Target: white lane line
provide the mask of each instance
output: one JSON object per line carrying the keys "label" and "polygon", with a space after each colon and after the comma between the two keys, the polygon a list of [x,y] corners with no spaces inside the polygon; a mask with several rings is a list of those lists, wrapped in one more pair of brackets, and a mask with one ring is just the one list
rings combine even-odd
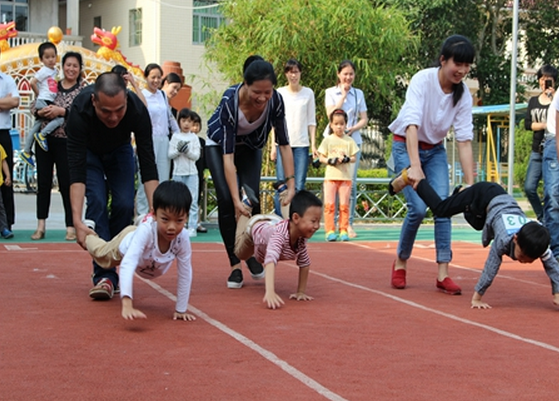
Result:
{"label": "white lane line", "polygon": [[[559,348],[549,344],[528,338],[487,325],[480,323],[438,310],[401,298],[385,292],[373,289],[357,284],[356,284],[321,273],[312,270],[309,272],[332,281],[351,287],[359,289],[376,294],[413,307],[422,310],[466,324],[481,328],[509,338],[530,344],[552,351],[559,353]],[[298,267],[293,265],[292,265],[292,267]]]}
{"label": "white lane line", "polygon": [[[329,400],[336,401],[347,401],[347,400],[323,386],[305,374],[278,357],[273,353],[260,346],[251,340],[220,322],[212,318],[205,313],[189,304],[188,309],[206,322],[223,332],[259,354],[266,359],[277,366],[290,375]],[[176,296],[152,281],[140,277],[136,275],[136,278],[140,279],[147,284],[163,295],[176,302]]]}

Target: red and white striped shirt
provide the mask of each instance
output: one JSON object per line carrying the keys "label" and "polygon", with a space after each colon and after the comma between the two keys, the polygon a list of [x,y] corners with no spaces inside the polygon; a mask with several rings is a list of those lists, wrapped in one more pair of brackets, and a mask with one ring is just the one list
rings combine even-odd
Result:
{"label": "red and white striped shirt", "polygon": [[290,246],[289,224],[289,220],[283,220],[274,225],[272,221],[264,221],[256,223],[252,229],[252,236],[254,244],[254,255],[257,261],[265,265],[269,263],[277,264],[279,260],[296,260],[297,265],[301,268],[310,266],[310,259],[306,248],[307,239],[302,237],[298,239],[294,248]]}

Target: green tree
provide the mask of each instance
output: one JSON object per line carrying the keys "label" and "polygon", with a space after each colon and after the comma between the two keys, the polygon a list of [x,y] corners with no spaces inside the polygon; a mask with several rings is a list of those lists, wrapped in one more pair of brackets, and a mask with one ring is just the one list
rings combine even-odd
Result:
{"label": "green tree", "polygon": [[510,82],[510,59],[506,45],[511,37],[512,15],[508,0],[386,0],[387,4],[395,5],[405,10],[411,21],[410,25],[414,33],[420,36],[420,47],[415,59],[418,68],[424,68],[432,64],[438,57],[442,43],[445,38],[453,34],[460,34],[470,38],[476,50],[476,59],[470,75],[478,80],[479,84],[478,98],[485,104],[497,104],[508,103]]}
{"label": "green tree", "polygon": [[318,133],[325,127],[324,90],[336,84],[337,65],[344,59],[350,59],[356,64],[357,72],[355,86],[363,90],[368,106],[370,118],[381,119],[386,123],[400,107],[402,101],[398,91],[397,76],[409,74],[412,70],[410,63],[411,55],[415,54],[417,42],[416,37],[411,34],[408,23],[403,12],[394,7],[368,0],[347,0],[343,2],[332,2],[328,0],[286,0],[277,2],[266,0],[237,0],[222,2],[221,11],[230,22],[216,29],[206,44],[206,59],[215,65],[228,81],[232,83],[242,81],[242,64],[249,54],[259,54],[274,65],[280,84],[284,84],[283,65],[291,57],[296,58],[304,65],[303,84],[312,88],[315,92],[319,122]]}
{"label": "green tree", "polygon": [[523,28],[523,40],[526,51],[526,56],[530,64],[536,67],[543,64],[548,64],[559,65],[559,49],[556,45],[559,40],[559,0],[524,0],[521,1],[522,11],[519,16],[520,23]]}

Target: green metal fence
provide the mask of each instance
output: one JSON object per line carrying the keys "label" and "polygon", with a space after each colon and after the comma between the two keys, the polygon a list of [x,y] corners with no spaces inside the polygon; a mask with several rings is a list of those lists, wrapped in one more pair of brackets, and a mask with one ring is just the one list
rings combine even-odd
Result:
{"label": "green metal fence", "polygon": [[[389,178],[357,178],[357,199],[354,220],[358,222],[393,221],[401,221],[405,217],[407,210],[405,199],[402,193],[395,196],[390,196],[388,190]],[[210,177],[206,182],[204,190],[204,198],[202,201],[202,220],[208,222],[216,221],[218,212],[216,194]],[[277,179],[274,177],[261,177],[261,184],[260,192],[261,202],[261,209],[264,214],[273,211],[273,201],[274,191],[271,184]],[[322,200],[322,188],[323,178],[315,177],[309,177],[307,180],[306,188],[314,193]]]}

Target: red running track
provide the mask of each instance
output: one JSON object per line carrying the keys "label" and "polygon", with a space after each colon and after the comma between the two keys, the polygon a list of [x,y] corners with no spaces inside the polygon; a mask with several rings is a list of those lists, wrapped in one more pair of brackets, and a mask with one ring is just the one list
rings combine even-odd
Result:
{"label": "red running track", "polygon": [[293,262],[281,262],[277,270],[276,288],[287,304],[279,310],[267,310],[262,302],[264,282],[253,282],[245,271],[245,286],[240,290],[227,290],[225,283],[229,271],[222,244],[193,243],[194,280],[190,306],[198,318],[195,322],[172,321],[177,277],[174,270],[152,283],[135,279],[135,306],[146,313],[149,319],[131,322],[121,319],[119,299],[99,303],[88,299],[90,259],[76,244],[1,244],[0,249],[2,280],[0,295],[0,400],[357,400],[528,400],[555,399],[559,385],[555,373],[559,352],[557,312],[551,301],[549,282],[539,262],[524,266],[506,259],[499,276],[483,298],[494,307],[490,310],[471,310],[470,297],[488,251],[477,244],[455,243],[451,277],[463,287],[463,296],[450,296],[435,290],[436,265],[432,261],[435,250],[429,242],[418,242],[409,266],[407,290],[393,290],[388,283],[396,244],[387,242],[347,243],[310,243],[309,248],[312,262],[308,293],[316,299],[310,302],[287,301],[288,295],[296,289],[297,271]]}

